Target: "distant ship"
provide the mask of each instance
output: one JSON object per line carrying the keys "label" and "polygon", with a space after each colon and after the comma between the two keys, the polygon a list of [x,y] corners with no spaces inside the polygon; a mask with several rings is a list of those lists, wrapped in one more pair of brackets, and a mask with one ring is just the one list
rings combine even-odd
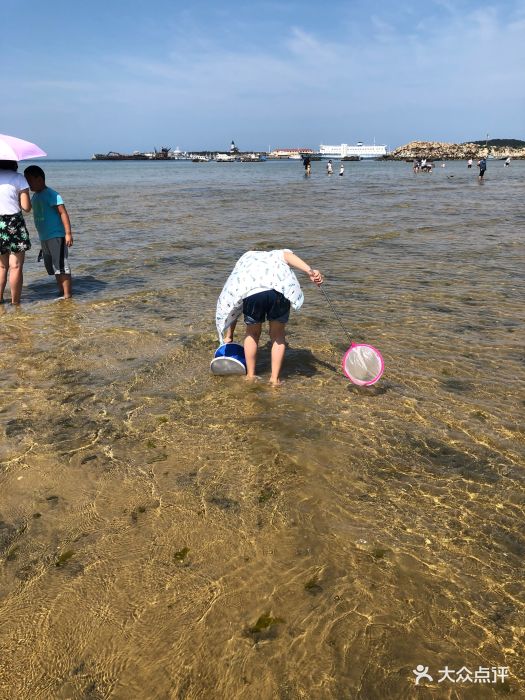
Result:
{"label": "distant ship", "polygon": [[319,153],[322,158],[338,158],[342,159],[354,157],[360,159],[369,159],[380,158],[387,155],[387,145],[369,145],[358,142],[354,145],[343,144],[337,145],[326,145],[320,144]]}
{"label": "distant ship", "polygon": [[111,151],[105,154],[93,154],[91,160],[148,160],[149,158],[145,153],[135,152],[132,154],[122,154],[118,152]]}
{"label": "distant ship", "polygon": [[124,154],[113,151],[103,154],[97,153],[92,156],[91,160],[112,160],[110,161],[121,160],[186,160],[190,157],[185,153],[181,152],[178,148],[174,151],[169,147],[162,147],[158,152],[155,148],[153,152],[143,152],[135,151],[131,154]]}

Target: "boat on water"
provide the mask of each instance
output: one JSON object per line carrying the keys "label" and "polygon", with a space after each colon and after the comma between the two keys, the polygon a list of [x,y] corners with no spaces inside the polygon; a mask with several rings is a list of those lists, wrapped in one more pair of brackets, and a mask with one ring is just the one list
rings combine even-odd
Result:
{"label": "boat on water", "polygon": [[119,160],[149,160],[150,158],[145,153],[139,152],[135,152],[131,154],[123,154],[115,151],[111,151],[104,154],[97,153],[92,156],[91,160],[112,160],[110,161]]}
{"label": "boat on water", "polygon": [[358,159],[368,159],[381,158],[387,155],[388,150],[386,145],[366,144],[358,142],[354,145],[343,144],[337,145],[329,145],[321,144],[319,148],[319,155],[323,158],[348,159],[355,156]]}
{"label": "boat on water", "polygon": [[155,161],[176,160],[189,160],[189,155],[177,148],[174,152],[170,147],[161,147],[160,151],[156,149],[152,152],[146,152],[134,151],[130,154],[124,154],[119,152],[111,151],[105,154],[97,153],[93,154],[91,160],[109,160],[113,161],[130,160],[151,160]]}
{"label": "boat on water", "polygon": [[210,158],[206,156],[202,155],[195,155],[191,157],[192,162],[196,163],[200,163],[209,162]]}
{"label": "boat on water", "polygon": [[242,154],[239,158],[240,162],[247,163],[264,162],[268,159],[266,157],[260,154],[254,153],[250,153],[246,154]]}

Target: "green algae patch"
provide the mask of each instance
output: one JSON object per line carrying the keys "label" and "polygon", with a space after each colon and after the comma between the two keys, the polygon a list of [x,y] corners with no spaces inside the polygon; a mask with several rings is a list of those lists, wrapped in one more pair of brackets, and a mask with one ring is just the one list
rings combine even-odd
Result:
{"label": "green algae patch", "polygon": [[312,595],[317,595],[323,591],[323,589],[319,582],[319,580],[315,577],[311,578],[304,586],[305,591]]}
{"label": "green algae patch", "polygon": [[382,559],[384,558],[386,554],[388,554],[390,550],[388,549],[379,547],[375,547],[370,552],[373,558],[377,560]]}
{"label": "green algae patch", "polygon": [[277,495],[275,490],[270,487],[263,488],[258,497],[258,503],[262,505]]}
{"label": "green algae patch", "polygon": [[248,628],[248,632],[253,635],[256,635],[269,630],[276,625],[284,623],[286,621],[280,617],[273,617],[267,614],[265,615],[261,615],[253,626]]}
{"label": "green algae patch", "polygon": [[13,545],[6,554],[5,561],[12,561],[16,560],[17,556],[17,552],[19,549],[19,545]]}
{"label": "green algae patch", "polygon": [[179,562],[183,562],[189,552],[190,551],[188,547],[183,547],[183,548],[175,553],[174,556],[175,561]]}
{"label": "green algae patch", "polygon": [[75,553],[73,549],[68,549],[61,553],[55,560],[55,566],[58,567],[63,567],[67,562],[67,561],[73,557]]}

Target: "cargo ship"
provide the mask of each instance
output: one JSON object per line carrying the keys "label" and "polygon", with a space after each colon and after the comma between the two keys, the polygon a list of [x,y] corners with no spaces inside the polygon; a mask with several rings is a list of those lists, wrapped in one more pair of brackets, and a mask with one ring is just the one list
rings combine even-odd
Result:
{"label": "cargo ship", "polygon": [[337,145],[329,145],[321,144],[319,148],[319,153],[322,158],[331,158],[348,160],[353,159],[367,159],[382,158],[388,154],[387,145],[366,144],[359,142],[354,145],[343,144]]}
{"label": "cargo ship", "polygon": [[169,147],[163,147],[159,150],[156,149],[152,152],[145,152],[135,151],[130,154],[124,154],[113,151],[103,154],[97,153],[92,155],[92,160],[108,160],[112,161],[131,160],[154,160],[158,161],[171,160],[188,160],[189,156],[185,153],[179,150],[178,148],[174,151]]}

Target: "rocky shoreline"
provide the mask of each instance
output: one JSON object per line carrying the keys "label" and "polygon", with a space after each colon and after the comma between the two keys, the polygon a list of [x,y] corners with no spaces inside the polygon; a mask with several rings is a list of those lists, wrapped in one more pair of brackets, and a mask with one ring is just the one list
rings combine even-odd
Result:
{"label": "rocky shoreline", "polygon": [[525,159],[525,148],[514,148],[506,146],[481,145],[474,143],[463,143],[459,144],[439,142],[421,141],[413,141],[405,145],[397,148],[384,158],[394,160],[411,160],[415,158],[425,158],[429,160],[464,160],[490,156],[497,159],[503,159],[509,157],[516,159]]}

